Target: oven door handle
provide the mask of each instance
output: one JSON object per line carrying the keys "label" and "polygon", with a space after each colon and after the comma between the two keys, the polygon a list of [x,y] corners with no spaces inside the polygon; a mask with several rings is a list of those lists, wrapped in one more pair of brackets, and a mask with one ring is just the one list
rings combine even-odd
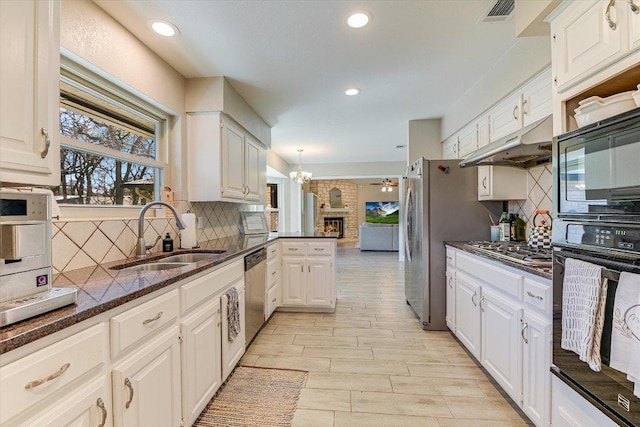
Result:
{"label": "oven door handle", "polygon": [[[626,266],[620,262],[612,261],[609,260],[605,261],[598,258],[580,254],[575,256],[568,256],[575,254],[563,255],[556,253],[554,255],[554,263],[558,264],[560,267],[565,268],[565,263],[567,258],[571,258],[598,265],[603,266],[603,271],[602,269],[601,275],[603,279],[608,279],[614,281],[618,281],[622,270],[614,270],[610,268],[604,267],[603,263],[604,264],[616,264],[622,266]],[[630,265],[626,265],[627,269]]]}

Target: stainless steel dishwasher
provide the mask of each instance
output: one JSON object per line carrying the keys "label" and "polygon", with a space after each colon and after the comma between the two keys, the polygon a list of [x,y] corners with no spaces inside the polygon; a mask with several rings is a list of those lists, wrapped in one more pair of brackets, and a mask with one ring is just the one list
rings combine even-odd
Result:
{"label": "stainless steel dishwasher", "polygon": [[266,268],[267,250],[263,248],[248,255],[244,258],[245,262],[245,325],[246,345],[248,346],[264,323],[265,319]]}

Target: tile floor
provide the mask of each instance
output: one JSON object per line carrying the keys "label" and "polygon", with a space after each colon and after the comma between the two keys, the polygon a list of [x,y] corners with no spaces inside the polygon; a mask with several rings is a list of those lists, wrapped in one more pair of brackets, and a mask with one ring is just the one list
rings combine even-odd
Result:
{"label": "tile floor", "polygon": [[248,349],[241,363],[245,365],[307,370],[308,377],[300,398],[293,426],[331,427],[422,426],[466,426],[481,427],[524,426],[529,425],[500,393],[449,332],[426,332],[421,329],[413,313],[405,301],[403,283],[403,266],[395,252],[361,252],[356,248],[339,246],[337,260],[337,305],[335,314],[299,313],[275,313]]}

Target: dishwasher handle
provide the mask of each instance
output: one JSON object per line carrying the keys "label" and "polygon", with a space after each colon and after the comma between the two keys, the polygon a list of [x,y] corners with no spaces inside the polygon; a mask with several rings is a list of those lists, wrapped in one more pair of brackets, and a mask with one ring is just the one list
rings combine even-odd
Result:
{"label": "dishwasher handle", "polygon": [[245,272],[256,266],[260,263],[266,260],[267,256],[267,252],[265,248],[256,251],[244,257],[245,265]]}

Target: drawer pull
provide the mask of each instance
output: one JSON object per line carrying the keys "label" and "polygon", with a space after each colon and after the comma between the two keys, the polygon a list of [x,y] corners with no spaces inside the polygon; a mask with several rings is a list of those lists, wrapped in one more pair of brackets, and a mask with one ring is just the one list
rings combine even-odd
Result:
{"label": "drawer pull", "polygon": [[543,301],[543,297],[541,296],[536,295],[529,291],[527,291],[527,295],[530,297],[541,301],[542,299]]}
{"label": "drawer pull", "polygon": [[130,381],[129,378],[125,378],[124,383],[125,386],[129,389],[129,393],[130,393],[129,399],[125,404],[125,408],[127,409],[129,408],[134,396],[134,390]]}
{"label": "drawer pull", "polygon": [[67,371],[70,366],[70,363],[66,363],[60,367],[58,371],[46,377],[36,380],[30,382],[26,384],[24,388],[27,390],[35,388],[45,383],[55,379],[62,375],[63,373]]}
{"label": "drawer pull", "polygon": [[315,251],[324,251],[324,248],[314,248]]}
{"label": "drawer pull", "polygon": [[277,298],[274,298],[272,301],[274,304],[277,300]]}
{"label": "drawer pull", "polygon": [[290,251],[298,251],[298,248],[293,248],[291,247],[287,249]]}
{"label": "drawer pull", "polygon": [[104,427],[106,423],[107,415],[107,411],[104,402],[101,398],[97,398],[96,404],[101,411],[102,415],[102,420],[98,427]]}
{"label": "drawer pull", "polygon": [[142,322],[143,325],[146,325],[150,323],[154,322],[158,320],[162,317],[163,313],[164,312],[160,311],[152,318],[147,319]]}

